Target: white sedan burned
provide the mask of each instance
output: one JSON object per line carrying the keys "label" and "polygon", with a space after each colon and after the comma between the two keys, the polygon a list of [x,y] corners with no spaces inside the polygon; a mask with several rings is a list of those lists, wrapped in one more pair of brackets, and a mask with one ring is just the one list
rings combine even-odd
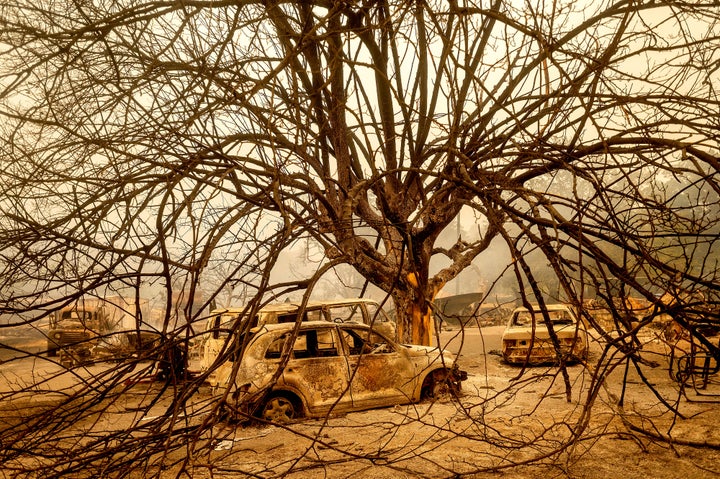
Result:
{"label": "white sedan burned", "polygon": [[458,370],[452,353],[433,347],[398,344],[362,324],[336,324],[323,321],[310,321],[297,324],[291,323],[265,325],[253,331],[237,366],[229,361],[222,365],[215,375],[218,393],[224,396],[232,416],[240,418],[255,415],[269,421],[284,422],[300,417],[321,417],[330,413],[337,413],[416,402],[424,398],[459,392],[461,382],[468,375]]}

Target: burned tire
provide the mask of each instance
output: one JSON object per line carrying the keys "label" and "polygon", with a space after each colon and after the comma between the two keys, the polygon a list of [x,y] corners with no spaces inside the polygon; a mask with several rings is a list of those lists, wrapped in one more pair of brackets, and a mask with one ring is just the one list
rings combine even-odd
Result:
{"label": "burned tire", "polygon": [[422,390],[422,395],[423,399],[439,400],[446,401],[456,397],[460,390],[460,383],[454,380],[450,371],[443,369],[432,371],[424,380]]}
{"label": "burned tire", "polygon": [[262,407],[260,412],[259,417],[267,421],[278,423],[288,423],[302,416],[302,407],[297,399],[285,395],[275,394],[269,397]]}

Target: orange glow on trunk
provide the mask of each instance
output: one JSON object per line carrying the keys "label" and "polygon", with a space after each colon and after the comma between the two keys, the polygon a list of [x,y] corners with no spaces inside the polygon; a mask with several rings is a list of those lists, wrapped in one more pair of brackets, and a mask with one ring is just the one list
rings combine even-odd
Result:
{"label": "orange glow on trunk", "polygon": [[428,307],[424,308],[424,310],[417,305],[413,305],[411,313],[412,329],[412,343],[420,345],[430,345],[432,326],[432,310]]}

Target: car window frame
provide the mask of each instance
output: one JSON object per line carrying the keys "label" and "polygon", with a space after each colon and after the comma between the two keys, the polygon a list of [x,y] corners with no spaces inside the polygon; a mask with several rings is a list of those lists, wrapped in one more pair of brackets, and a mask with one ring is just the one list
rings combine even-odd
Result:
{"label": "car window frame", "polygon": [[[339,337],[343,343],[346,354],[349,358],[368,355],[394,353],[398,351],[398,345],[380,333],[373,329],[366,326],[364,327],[357,323],[342,323],[348,326],[339,327]],[[348,342],[344,333],[349,331],[362,331],[364,334],[358,334],[359,338],[364,343],[359,352],[355,352],[357,346],[352,347]],[[383,351],[376,351],[378,342],[370,342],[362,337],[365,333],[370,338],[379,337],[386,346]],[[363,350],[363,347],[370,344],[369,348]],[[351,337],[353,333],[348,333]]]}

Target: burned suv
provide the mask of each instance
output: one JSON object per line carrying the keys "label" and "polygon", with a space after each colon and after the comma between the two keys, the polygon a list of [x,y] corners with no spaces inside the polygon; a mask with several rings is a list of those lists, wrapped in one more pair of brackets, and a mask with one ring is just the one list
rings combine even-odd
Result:
{"label": "burned suv", "polygon": [[300,323],[267,324],[253,330],[237,365],[230,360],[221,366],[216,375],[217,380],[216,394],[226,398],[228,409],[234,417],[239,418],[255,415],[269,421],[284,422],[300,417],[321,417],[331,413],[337,413],[416,402],[425,397],[433,397],[459,391],[461,382],[467,375],[457,369],[453,355],[433,347],[400,345],[365,325],[336,323],[324,321],[309,321]]}

